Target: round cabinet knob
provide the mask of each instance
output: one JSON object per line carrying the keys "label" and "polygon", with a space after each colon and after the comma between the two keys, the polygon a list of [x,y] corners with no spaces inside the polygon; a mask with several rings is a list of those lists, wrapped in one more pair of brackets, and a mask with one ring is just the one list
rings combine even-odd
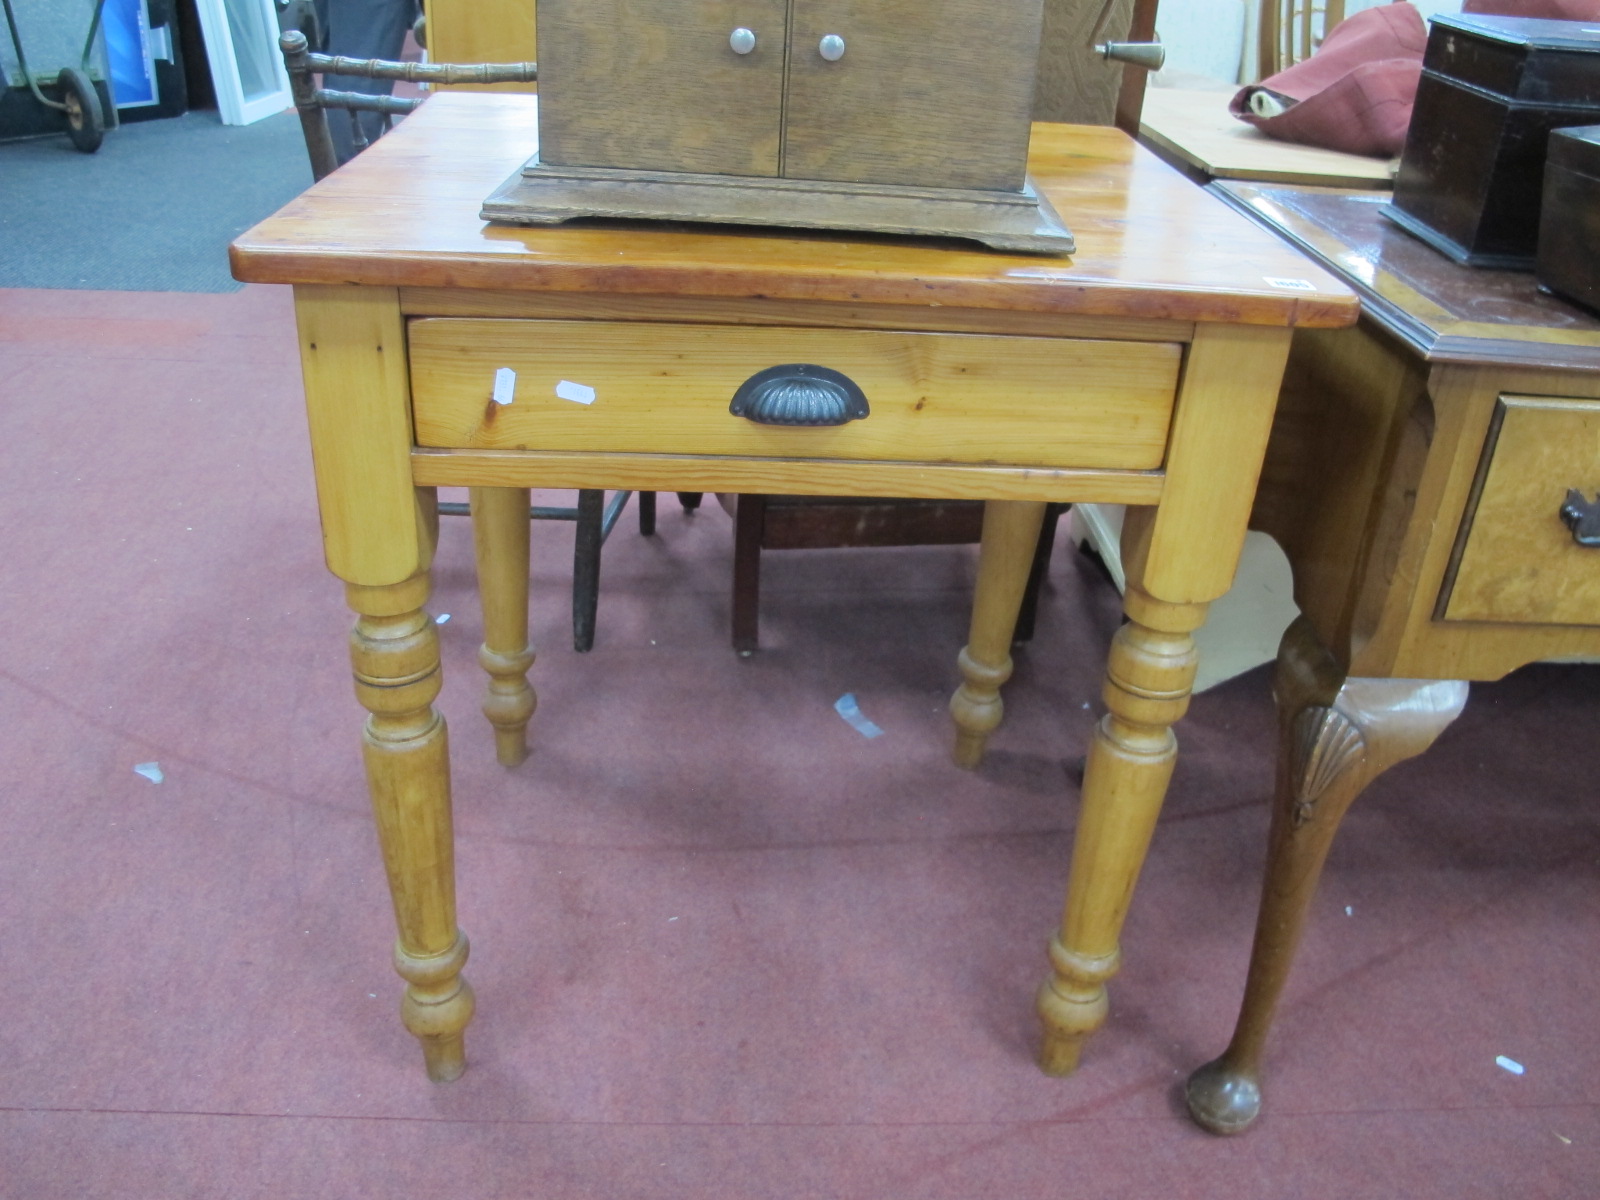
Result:
{"label": "round cabinet knob", "polygon": [[732,50],[738,55],[748,55],[756,48],[756,36],[753,31],[745,27],[739,27],[732,31],[729,37],[729,43]]}
{"label": "round cabinet knob", "polygon": [[830,62],[835,62],[841,59],[844,55],[846,47],[844,39],[836,34],[829,34],[820,39],[818,50],[822,58]]}

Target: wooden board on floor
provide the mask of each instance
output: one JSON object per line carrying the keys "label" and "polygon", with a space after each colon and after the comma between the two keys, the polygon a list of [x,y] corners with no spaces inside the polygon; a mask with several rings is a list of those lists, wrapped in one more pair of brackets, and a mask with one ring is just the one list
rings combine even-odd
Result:
{"label": "wooden board on floor", "polygon": [[1141,120],[1140,140],[1170,162],[1205,183],[1218,178],[1362,188],[1391,188],[1397,160],[1366,157],[1273,140],[1229,113],[1230,91],[1147,88]]}

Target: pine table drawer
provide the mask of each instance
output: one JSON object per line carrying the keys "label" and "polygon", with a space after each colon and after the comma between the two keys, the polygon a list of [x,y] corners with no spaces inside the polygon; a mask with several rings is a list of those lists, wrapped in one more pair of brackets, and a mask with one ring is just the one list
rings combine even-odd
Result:
{"label": "pine table drawer", "polygon": [[[410,322],[408,335],[416,443],[423,447],[807,458],[1146,470],[1162,466],[1181,359],[1177,344],[1057,338],[656,323],[421,317]],[[821,365],[848,375],[868,397],[869,416],[825,428],[764,425],[728,412],[739,385],[761,370],[789,362]],[[511,403],[495,402],[495,378],[502,367],[516,373]],[[579,403],[556,394],[563,382],[593,390],[593,403]]]}
{"label": "pine table drawer", "polygon": [[1590,500],[1600,488],[1600,402],[1506,395],[1500,400],[1456,569],[1445,607],[1445,619],[1584,625],[1600,625],[1600,547],[1581,546],[1559,515],[1569,489],[1578,489]]}

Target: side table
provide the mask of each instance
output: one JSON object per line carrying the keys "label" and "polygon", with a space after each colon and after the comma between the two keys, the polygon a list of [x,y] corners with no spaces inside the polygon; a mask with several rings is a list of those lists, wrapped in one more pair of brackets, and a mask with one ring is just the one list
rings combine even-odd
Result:
{"label": "side table", "polygon": [[[970,638],[953,702],[957,763],[974,767],[999,719],[1012,632],[1046,502],[1095,500],[1132,505],[1125,533],[1128,620],[1110,651],[1103,718],[1091,749],[1065,915],[1041,997],[1047,1071],[1071,1071],[1082,1039],[1104,1020],[1119,931],[1175,759],[1172,724],[1184,713],[1196,662],[1191,635],[1233,576],[1293,327],[1349,325],[1358,307],[1349,289],[1109,128],[1035,127],[1031,171],[1080,237],[1073,259],[1006,256],[946,243],[652,225],[532,229],[485,225],[479,202],[536,149],[536,97],[439,94],[372,148],[233,244],[233,269],[240,280],[293,284],[326,558],[357,615],[351,646],[358,698],[368,711],[364,756],[400,934],[394,962],[407,983],[401,1015],[439,1081],[460,1075],[473,997],[461,974],[468,948],[456,921],[447,738],[433,701],[441,686],[436,632],[425,612],[433,541],[428,493],[440,484],[471,487],[486,635],[480,658],[490,677],[486,708],[505,765],[520,762],[535,698],[528,682],[526,490],[533,486],[967,498],[987,500]],[[766,424],[729,413],[735,391],[766,368],[800,362],[847,374],[871,404],[866,418],[823,429]]]}
{"label": "side table", "polygon": [[1266,878],[1244,1002],[1230,1047],[1190,1077],[1187,1102],[1197,1122],[1218,1134],[1242,1131],[1259,1113],[1262,1050],[1328,849],[1348,806],[1385,768],[1424,751],[1464,708],[1469,680],[1493,680],[1532,660],[1600,655],[1600,546],[1583,544],[1562,514],[1573,490],[1592,500],[1600,487],[1600,318],[1537,292],[1531,273],[1461,268],[1381,218],[1382,193],[1217,183],[1212,190],[1343,277],[1363,298],[1362,319],[1354,329],[1296,333],[1251,524],[1277,538],[1291,562],[1300,617],[1282,640],[1275,685],[1280,721],[1279,763]]}

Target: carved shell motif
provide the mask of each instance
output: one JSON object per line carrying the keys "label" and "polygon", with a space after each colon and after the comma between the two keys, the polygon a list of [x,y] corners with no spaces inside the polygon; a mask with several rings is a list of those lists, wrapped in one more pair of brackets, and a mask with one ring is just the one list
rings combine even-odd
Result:
{"label": "carved shell motif", "polygon": [[1296,799],[1292,822],[1297,829],[1312,819],[1317,802],[1330,785],[1366,750],[1360,729],[1337,709],[1326,706],[1312,706],[1303,710],[1294,720],[1290,766]]}

